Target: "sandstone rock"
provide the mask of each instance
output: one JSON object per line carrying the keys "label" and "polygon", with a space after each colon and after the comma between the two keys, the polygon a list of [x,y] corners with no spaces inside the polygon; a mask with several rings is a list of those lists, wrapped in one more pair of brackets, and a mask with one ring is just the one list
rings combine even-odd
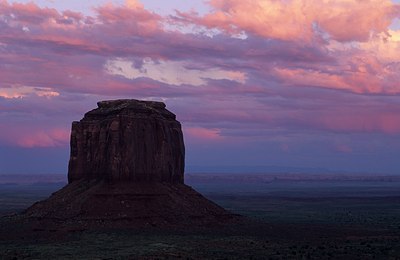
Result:
{"label": "sandstone rock", "polygon": [[165,104],[161,102],[130,100],[98,101],[98,108],[86,113],[83,119],[78,122],[73,122],[71,136],[71,153],[68,176],[69,183],[83,179],[89,180],[94,179],[99,180],[103,179],[111,182],[121,181],[138,182],[156,182],[183,183],[184,159],[185,151],[181,126],[174,114],[167,110]]}
{"label": "sandstone rock", "polygon": [[68,176],[69,184],[45,200],[34,204],[24,212],[23,217],[34,226],[38,226],[42,229],[56,228],[84,228],[99,227],[116,228],[155,226],[161,227],[204,226],[223,224],[238,220],[238,217],[207,199],[190,187],[184,184],[184,145],[181,127],[174,114],[165,109],[165,103],[133,100],[99,101],[98,108],[86,113],[81,121],[73,122],[71,136],[71,153]]}

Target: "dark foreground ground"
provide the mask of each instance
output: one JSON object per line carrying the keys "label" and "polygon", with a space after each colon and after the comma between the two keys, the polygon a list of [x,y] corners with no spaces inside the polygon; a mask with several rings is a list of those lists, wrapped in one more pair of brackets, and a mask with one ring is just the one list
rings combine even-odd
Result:
{"label": "dark foreground ground", "polygon": [[[237,176],[231,178],[211,177],[200,178],[196,176],[188,179],[187,183],[218,204],[234,212],[247,217],[244,222],[224,227],[161,230],[154,229],[130,230],[111,229],[94,231],[74,230],[50,230],[34,229],[22,224],[16,225],[9,221],[16,216],[0,218],[0,259],[193,259],[358,259],[400,259],[400,181],[395,178],[374,179],[357,177],[353,179],[335,178],[266,178],[258,176],[244,179]],[[61,181],[44,184],[33,183],[17,184],[3,182],[0,186],[0,214],[9,215],[30,206],[33,202],[44,198],[64,185]]]}

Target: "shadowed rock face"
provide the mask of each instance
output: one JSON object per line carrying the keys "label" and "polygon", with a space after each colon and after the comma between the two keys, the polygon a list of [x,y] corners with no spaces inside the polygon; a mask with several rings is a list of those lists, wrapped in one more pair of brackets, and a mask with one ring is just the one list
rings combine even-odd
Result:
{"label": "shadowed rock face", "polygon": [[71,154],[69,164],[68,179],[69,183],[83,179],[90,180],[105,180],[111,182],[154,182],[183,183],[185,149],[183,139],[181,124],[176,120],[176,116],[165,108],[165,104],[161,102],[130,100],[98,101],[98,108],[86,113],[83,119],[78,122],[73,122],[71,136]]}
{"label": "shadowed rock face", "polygon": [[165,109],[165,103],[133,100],[99,101],[98,108],[88,112],[81,121],[73,123],[71,137],[71,153],[68,176],[69,184],[45,200],[34,204],[24,212],[23,216],[34,225],[42,227],[70,228],[125,227],[167,226],[174,227],[197,225],[204,226],[219,224],[225,224],[239,218],[207,199],[184,183],[184,145],[181,127],[174,114]]}

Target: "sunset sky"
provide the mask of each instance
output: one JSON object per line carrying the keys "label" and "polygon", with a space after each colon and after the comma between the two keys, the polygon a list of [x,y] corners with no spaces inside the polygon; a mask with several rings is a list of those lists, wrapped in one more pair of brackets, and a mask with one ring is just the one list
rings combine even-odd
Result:
{"label": "sunset sky", "polygon": [[128,98],[164,101],[183,126],[187,156],[187,171],[209,170],[269,170],[271,166],[309,168],[334,171],[400,174],[400,1],[384,0],[187,0],[96,1],[60,0],[22,1],[0,0],[0,174],[13,173],[66,173],[69,154],[69,135],[72,121],[80,120],[85,112],[96,107],[97,100]]}

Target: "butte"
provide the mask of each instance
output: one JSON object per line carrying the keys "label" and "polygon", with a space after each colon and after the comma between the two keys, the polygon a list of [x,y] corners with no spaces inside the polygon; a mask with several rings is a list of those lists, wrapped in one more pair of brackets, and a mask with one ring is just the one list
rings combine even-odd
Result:
{"label": "butte", "polygon": [[195,225],[199,226],[221,224],[238,217],[210,201],[190,187],[184,184],[185,149],[181,125],[176,119],[176,115],[167,110],[163,102],[131,100],[98,101],[98,108],[87,112],[82,120],[72,123],[70,146],[71,150],[68,171],[68,184],[45,200],[34,204],[24,212],[25,219],[38,221],[46,225],[50,223],[57,225],[80,225],[84,227],[97,226],[141,227],[152,226],[178,226]]}

